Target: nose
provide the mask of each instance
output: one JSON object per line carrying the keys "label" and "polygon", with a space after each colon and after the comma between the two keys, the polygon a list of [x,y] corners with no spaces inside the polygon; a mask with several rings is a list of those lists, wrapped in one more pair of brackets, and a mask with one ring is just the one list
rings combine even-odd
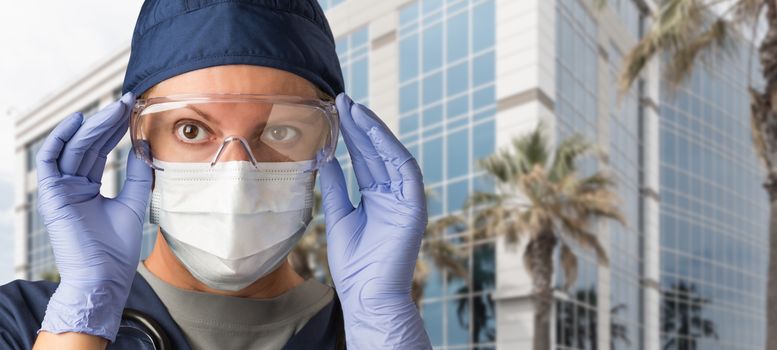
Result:
{"label": "nose", "polygon": [[229,136],[224,139],[224,141],[211,162],[211,166],[213,166],[219,161],[250,161],[255,167],[256,161],[248,143],[244,138],[237,136]]}

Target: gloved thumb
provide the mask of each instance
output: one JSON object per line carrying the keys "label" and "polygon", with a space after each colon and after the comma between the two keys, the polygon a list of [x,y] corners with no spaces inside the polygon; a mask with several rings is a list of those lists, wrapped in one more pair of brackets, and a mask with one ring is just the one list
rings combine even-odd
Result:
{"label": "gloved thumb", "polygon": [[[142,219],[144,218],[152,187],[152,170],[143,160],[136,156],[134,147],[128,156],[126,169],[127,175],[121,191],[116,200],[129,207],[137,215]],[[140,140],[140,146],[144,148],[145,153],[149,155],[149,148],[147,142]]]}
{"label": "gloved thumb", "polygon": [[355,209],[350,201],[345,180],[342,169],[337,159],[334,156],[332,159],[323,163],[319,168],[319,183],[322,195],[322,207],[324,214],[326,226],[329,228],[349,213]]}

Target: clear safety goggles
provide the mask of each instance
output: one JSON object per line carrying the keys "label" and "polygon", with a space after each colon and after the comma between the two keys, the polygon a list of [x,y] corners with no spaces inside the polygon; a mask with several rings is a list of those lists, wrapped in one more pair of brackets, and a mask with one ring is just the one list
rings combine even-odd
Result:
{"label": "clear safety goggles", "polygon": [[[233,94],[196,94],[138,99],[133,110],[130,127],[133,146],[137,154],[154,169],[165,170],[154,159],[166,162],[193,163],[209,163],[213,166],[220,161],[249,161],[255,166],[266,162],[270,163],[312,161],[310,170],[316,170],[321,163],[333,158],[338,136],[339,120],[334,102],[293,96]],[[150,153],[141,146],[142,141],[147,142]]]}

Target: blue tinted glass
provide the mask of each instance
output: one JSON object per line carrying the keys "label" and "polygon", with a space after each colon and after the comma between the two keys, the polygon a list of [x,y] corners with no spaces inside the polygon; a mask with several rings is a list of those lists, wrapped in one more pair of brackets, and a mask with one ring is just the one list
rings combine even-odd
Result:
{"label": "blue tinted glass", "polygon": [[461,116],[453,119],[448,119],[447,128],[450,129],[455,129],[459,127],[467,125],[469,123],[469,119],[465,116]]}
{"label": "blue tinted glass", "polygon": [[489,175],[484,175],[476,176],[472,181],[472,192],[490,193],[494,193],[494,179]]}
{"label": "blue tinted glass", "polygon": [[[477,113],[473,116],[473,120],[477,121],[479,120],[491,118],[494,116],[495,112],[495,108],[490,108],[483,111],[481,111]],[[558,104],[561,105],[563,104]]]}
{"label": "blue tinted glass", "polygon": [[494,52],[492,51],[485,54],[474,59],[473,64],[473,86],[478,86],[486,83],[493,82],[495,78],[495,65]]}
{"label": "blue tinted glass", "polygon": [[414,109],[418,107],[418,82],[414,82],[400,88],[400,114]]}
{"label": "blue tinted glass", "polygon": [[425,109],[423,113],[423,127],[427,127],[434,124],[438,123],[442,121],[442,105],[436,105],[436,106]]}
{"label": "blue tinted glass", "polygon": [[442,273],[434,264],[433,259],[426,257],[423,260],[427,267],[428,272],[428,276],[425,281],[424,288],[424,297],[437,297],[442,296],[443,292],[443,278]]}
{"label": "blue tinted glass", "polygon": [[464,175],[468,172],[469,158],[468,156],[469,152],[468,130],[464,130],[455,132],[448,135],[447,140],[448,151],[447,158],[447,177],[451,178]]}
{"label": "blue tinted glass", "polygon": [[442,165],[443,147],[442,138],[435,138],[424,143],[423,148],[423,166],[422,166],[424,178],[428,183],[438,182],[442,181]]}
{"label": "blue tinted glass", "polygon": [[447,62],[452,62],[465,57],[468,52],[468,34],[469,30],[468,23],[468,12],[465,12],[449,18],[447,22]]}
{"label": "blue tinted glass", "polygon": [[473,94],[473,109],[477,110],[482,107],[495,103],[495,90],[493,85],[481,89],[477,91]]}
{"label": "blue tinted glass", "polygon": [[423,81],[423,103],[428,104],[440,100],[442,97],[442,93],[443,89],[442,84],[442,73],[436,73],[426,77]]}
{"label": "blue tinted glass", "polygon": [[447,106],[447,118],[453,118],[460,115],[464,114],[468,112],[468,97],[469,96],[465,95],[458,98],[448,101]]}
{"label": "blue tinted glass", "polygon": [[450,96],[466,91],[468,84],[468,62],[464,62],[462,63],[448,68],[447,73],[447,95]]}
{"label": "blue tinted glass", "polygon": [[427,203],[428,215],[430,218],[433,217],[438,216],[443,214],[443,203],[442,201],[443,197],[442,188],[439,187],[431,189],[427,199]]}
{"label": "blue tinted glass", "polygon": [[438,346],[443,344],[443,334],[442,325],[443,317],[442,302],[438,302],[434,303],[424,303],[422,309],[422,315],[427,333],[433,346]]}
{"label": "blue tinted glass", "polygon": [[368,32],[366,28],[364,28],[352,34],[351,43],[352,47],[356,47],[367,44],[368,40]]}
{"label": "blue tinted glass", "polygon": [[404,24],[408,23],[417,19],[418,15],[418,2],[413,3],[404,7],[400,11],[399,16],[400,24]]}
{"label": "blue tinted glass", "polygon": [[477,162],[479,160],[487,157],[494,152],[496,139],[495,132],[495,121],[491,121],[476,125],[473,129],[473,161]]}
{"label": "blue tinted glass", "polygon": [[493,0],[489,0],[476,6],[473,11],[473,28],[475,28],[473,38],[473,52],[478,52],[484,49],[494,46],[495,39],[495,12]]}
{"label": "blue tinted glass", "polygon": [[368,85],[369,78],[368,73],[368,66],[367,59],[365,58],[352,63],[351,70],[351,79],[352,84],[350,90],[352,100],[359,101],[365,99],[369,96]]}
{"label": "blue tinted glass", "polygon": [[347,150],[343,140],[341,136],[340,138],[339,136],[338,141],[336,148],[336,155],[337,157],[341,157],[347,154]]}
{"label": "blue tinted glass", "polygon": [[338,38],[335,43],[336,47],[336,51],[339,57],[342,59],[342,55],[343,55],[347,52],[349,48],[348,43],[348,37],[346,36],[344,37]]}
{"label": "blue tinted glass", "polygon": [[417,76],[419,72],[418,61],[418,34],[414,34],[401,39],[399,46],[400,54],[399,60],[400,80],[402,82]]}
{"label": "blue tinted glass", "polygon": [[423,12],[426,14],[439,9],[440,8],[442,4],[442,0],[424,0],[423,3]]}
{"label": "blue tinted glass", "polygon": [[433,136],[436,136],[442,133],[443,130],[442,125],[440,125],[424,130],[423,135],[425,138],[429,138]]}
{"label": "blue tinted glass", "polygon": [[464,298],[448,301],[447,316],[447,345],[468,344],[469,340],[469,315],[470,309],[469,304],[469,300]]}
{"label": "blue tinted glass", "polygon": [[419,122],[417,114],[414,113],[400,118],[400,126],[399,128],[400,134],[403,134],[415,131],[419,129],[418,122]]}
{"label": "blue tinted glass", "polygon": [[447,188],[447,212],[451,213],[458,210],[462,208],[463,204],[464,204],[469,193],[468,180],[465,179],[449,184]]}
{"label": "blue tinted glass", "polygon": [[423,70],[427,72],[439,67],[442,65],[442,24],[438,24],[423,30]]}
{"label": "blue tinted glass", "polygon": [[410,142],[405,143],[405,144],[408,150],[415,159],[419,159],[419,146],[418,144],[408,145],[406,144]]}
{"label": "blue tinted glass", "polygon": [[496,266],[495,265],[495,253],[493,243],[481,245],[474,248],[472,257],[473,265],[473,291],[478,292],[476,291],[490,290],[494,289],[495,285]]}

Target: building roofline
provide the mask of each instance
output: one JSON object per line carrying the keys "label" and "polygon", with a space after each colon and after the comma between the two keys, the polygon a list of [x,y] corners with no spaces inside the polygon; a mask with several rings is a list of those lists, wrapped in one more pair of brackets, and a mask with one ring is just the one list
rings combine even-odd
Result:
{"label": "building roofline", "polygon": [[97,61],[94,65],[89,67],[68,82],[62,85],[62,87],[54,91],[39,99],[39,103],[34,104],[32,107],[18,114],[14,121],[14,126],[19,126],[20,122],[38,113],[58,100],[74,87],[83,83],[90,78],[90,73],[104,69],[129,52],[131,47],[128,41],[117,50],[105,56]]}

